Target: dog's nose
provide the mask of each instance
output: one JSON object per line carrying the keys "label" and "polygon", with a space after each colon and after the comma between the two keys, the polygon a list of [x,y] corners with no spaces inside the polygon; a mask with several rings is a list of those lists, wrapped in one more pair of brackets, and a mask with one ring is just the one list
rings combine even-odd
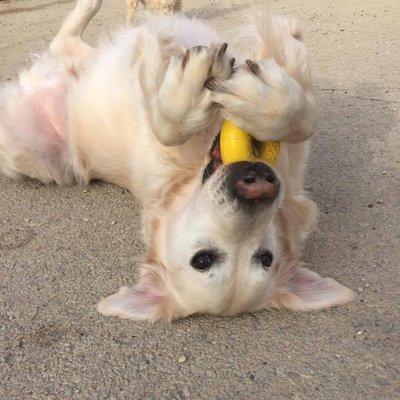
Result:
{"label": "dog's nose", "polygon": [[230,165],[230,170],[228,180],[228,184],[233,197],[241,200],[255,202],[262,200],[274,200],[277,196],[279,192],[280,183],[274,172],[267,164],[260,162],[237,162]]}

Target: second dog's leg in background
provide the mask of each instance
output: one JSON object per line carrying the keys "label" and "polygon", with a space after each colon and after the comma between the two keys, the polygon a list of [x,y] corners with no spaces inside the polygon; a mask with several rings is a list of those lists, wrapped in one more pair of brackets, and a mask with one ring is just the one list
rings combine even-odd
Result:
{"label": "second dog's leg in background", "polygon": [[139,0],[126,0],[126,25],[128,26],[132,24],[134,14],[138,4]]}

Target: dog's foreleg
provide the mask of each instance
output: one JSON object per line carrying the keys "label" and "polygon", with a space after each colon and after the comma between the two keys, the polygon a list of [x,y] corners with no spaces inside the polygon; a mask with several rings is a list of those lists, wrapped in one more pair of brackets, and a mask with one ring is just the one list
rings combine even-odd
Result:
{"label": "dog's foreleg", "polygon": [[224,116],[250,132],[255,138],[261,141],[272,140],[279,140],[291,142],[298,142],[306,140],[313,134],[317,117],[317,107],[313,93],[311,76],[308,59],[307,49],[303,41],[303,35],[295,20],[266,14],[256,18],[256,25],[258,32],[255,39],[261,44],[258,53],[253,61],[247,60],[245,65],[224,85],[224,92],[216,92],[214,99],[223,106]]}
{"label": "dog's foreleg", "polygon": [[187,51],[183,57],[172,57],[159,91],[152,105],[151,123],[154,133],[161,143],[167,146],[173,146],[183,144],[193,135],[213,125],[218,117],[218,109],[212,102],[212,93],[205,86],[210,79],[221,80],[228,78],[232,72],[232,60],[225,54],[227,45],[213,45],[209,48],[205,47],[195,47]]}
{"label": "dog's foreleg", "polygon": [[281,68],[274,59],[267,59],[257,63],[247,60],[247,64],[239,69],[234,76],[223,85],[223,91],[214,92],[213,99],[223,107],[222,113],[224,117],[249,132],[259,141],[275,140],[296,143],[306,140],[313,134],[317,116],[317,109],[315,100],[311,91],[302,87],[285,69]]}

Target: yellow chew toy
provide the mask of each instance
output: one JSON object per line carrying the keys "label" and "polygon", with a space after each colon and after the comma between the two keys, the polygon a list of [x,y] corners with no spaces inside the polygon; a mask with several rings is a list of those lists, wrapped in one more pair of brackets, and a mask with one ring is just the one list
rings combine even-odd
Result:
{"label": "yellow chew toy", "polygon": [[[251,161],[262,160],[269,164],[276,164],[280,151],[280,143],[276,141],[258,142],[245,131],[239,128],[230,121],[225,120],[222,126],[220,136],[220,145],[221,157],[224,164],[228,164],[240,161]],[[255,154],[255,149],[258,154]]]}

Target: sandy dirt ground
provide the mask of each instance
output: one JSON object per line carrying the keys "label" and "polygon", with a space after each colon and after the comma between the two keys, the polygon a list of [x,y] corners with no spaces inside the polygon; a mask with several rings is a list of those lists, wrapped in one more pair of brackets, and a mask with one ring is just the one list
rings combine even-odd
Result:
{"label": "sandy dirt ground", "polygon": [[[10,400],[35,399],[389,399],[400,398],[399,335],[400,187],[399,183],[400,159],[399,111],[400,105],[400,3],[396,0],[366,1],[281,0],[269,2],[274,11],[300,16],[306,25],[321,115],[318,131],[314,140],[307,188],[321,209],[319,228],[309,240],[304,259],[320,274],[332,276],[354,289],[359,295],[352,304],[321,312],[302,314],[264,312],[232,318],[201,316],[179,321],[167,327],[106,318],[96,313],[95,304],[103,296],[135,281],[137,257],[143,250],[138,230],[138,208],[130,194],[114,186],[96,183],[87,188],[46,186],[34,181],[14,181],[0,176],[0,235],[1,339],[0,398]],[[17,70],[27,64],[29,55],[45,48],[74,1],[30,0],[2,0],[0,4],[0,81],[13,78]],[[230,40],[230,31],[243,22],[249,4],[239,0],[207,1],[184,1],[186,13],[206,19]],[[85,35],[91,41],[123,23],[124,7],[122,0],[105,0],[103,7]]]}

